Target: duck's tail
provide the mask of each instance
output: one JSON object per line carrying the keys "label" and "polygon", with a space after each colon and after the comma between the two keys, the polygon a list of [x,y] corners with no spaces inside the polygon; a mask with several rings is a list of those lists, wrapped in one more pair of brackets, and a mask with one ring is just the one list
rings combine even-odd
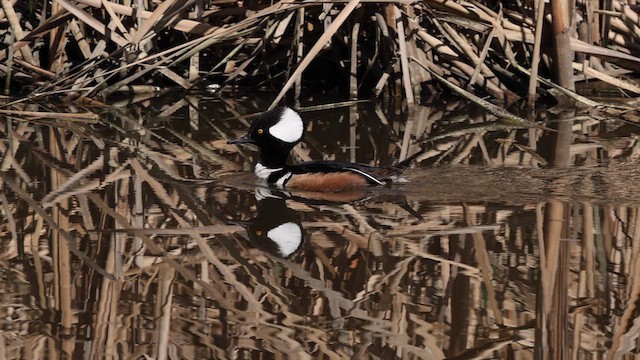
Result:
{"label": "duck's tail", "polygon": [[400,173],[406,169],[411,163],[414,160],[418,157],[426,152],[428,150],[423,148],[419,151],[413,154],[402,161],[392,166],[392,167],[397,169],[401,172]]}

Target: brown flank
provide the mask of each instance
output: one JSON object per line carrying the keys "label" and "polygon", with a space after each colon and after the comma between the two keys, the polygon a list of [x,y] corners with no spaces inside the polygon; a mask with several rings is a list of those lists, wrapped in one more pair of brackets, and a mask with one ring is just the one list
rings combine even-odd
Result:
{"label": "brown flank", "polygon": [[305,191],[328,192],[340,192],[351,188],[368,186],[367,180],[358,174],[347,172],[324,173],[314,173],[298,175],[295,175],[287,182],[286,187]]}

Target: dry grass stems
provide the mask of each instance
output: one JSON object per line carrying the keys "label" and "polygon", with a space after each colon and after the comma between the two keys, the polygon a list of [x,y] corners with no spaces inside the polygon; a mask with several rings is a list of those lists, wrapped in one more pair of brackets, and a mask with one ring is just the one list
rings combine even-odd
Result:
{"label": "dry grass stems", "polygon": [[157,2],[132,2],[128,5],[107,0],[58,0],[53,12],[39,1],[34,8],[21,3],[2,0],[2,15],[8,23],[5,48],[0,54],[0,71],[7,79],[5,91],[21,89],[20,93],[30,98],[64,95],[66,101],[105,99],[121,91],[134,92],[155,91],[175,87],[186,89],[203,88],[214,83],[218,92],[238,86],[267,87],[277,91],[272,107],[280,102],[293,86],[297,102],[300,96],[303,77],[311,86],[321,80],[313,69],[320,67],[337,75],[333,85],[353,97],[402,96],[409,105],[437,89],[429,71],[468,92],[457,95],[491,96],[494,103],[507,104],[527,94],[530,103],[550,85],[540,79],[547,78],[565,93],[573,94],[575,82],[597,79],[619,89],[622,95],[637,95],[640,88],[626,79],[626,74],[640,68],[637,39],[640,35],[638,9],[618,0],[611,1],[611,8],[599,8],[597,2],[578,1],[552,7],[544,1],[488,3],[468,0],[384,1],[341,1],[333,3],[310,1],[247,2],[176,0]]}

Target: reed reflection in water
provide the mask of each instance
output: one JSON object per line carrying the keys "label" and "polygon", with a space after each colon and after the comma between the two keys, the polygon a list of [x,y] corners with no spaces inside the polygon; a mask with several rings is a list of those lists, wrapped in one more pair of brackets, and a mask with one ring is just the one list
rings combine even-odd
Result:
{"label": "reed reflection in water", "polygon": [[[249,121],[237,117],[260,109],[260,103],[230,103],[180,100],[170,104],[144,102],[126,109],[108,109],[98,120],[13,118],[4,121],[0,181],[3,292],[0,358],[82,357],[87,358],[318,358],[550,358],[615,357],[638,352],[635,326],[638,289],[634,275],[640,273],[637,150],[635,139],[619,123],[569,119],[575,136],[565,137],[563,160],[574,167],[544,168],[539,165],[555,161],[544,150],[544,127],[509,127],[458,103],[417,107],[409,119],[362,105],[355,121],[348,108],[302,113],[311,120],[306,142],[296,149],[296,157],[389,164],[427,144],[432,147],[407,174],[410,184],[337,195],[284,192],[257,186],[249,172],[256,158],[256,151],[226,145],[226,140],[246,130]],[[191,119],[180,123],[171,117]]]}

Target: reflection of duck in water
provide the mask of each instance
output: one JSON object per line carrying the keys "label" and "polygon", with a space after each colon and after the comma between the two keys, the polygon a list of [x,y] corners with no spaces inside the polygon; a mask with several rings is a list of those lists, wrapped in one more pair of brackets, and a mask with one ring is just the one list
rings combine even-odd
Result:
{"label": "reflection of duck in water", "polygon": [[303,229],[298,219],[298,215],[287,207],[284,199],[266,189],[257,188],[255,194],[257,201],[257,216],[253,219],[249,221],[231,221],[231,223],[243,226],[246,230],[249,238],[253,246],[274,255],[285,258],[289,257],[299,249],[303,242]]}
{"label": "reflection of duck in water", "polygon": [[386,167],[378,167],[355,163],[341,163],[329,161],[313,161],[292,165],[286,164],[289,155],[294,146],[302,140],[305,132],[305,125],[300,115],[294,110],[287,107],[281,107],[264,113],[253,121],[248,133],[243,137],[228,142],[232,144],[251,143],[260,147],[261,159],[255,166],[254,171],[257,177],[281,188],[320,192],[339,192],[349,189],[374,185],[382,185],[399,180],[402,173],[413,159],[424,152],[418,152],[405,160],[395,165]]}
{"label": "reflection of duck in water", "polygon": [[[308,193],[296,193],[272,191],[266,188],[255,188],[255,196],[257,203],[257,216],[249,221],[231,220],[229,223],[244,227],[251,243],[254,247],[279,257],[286,258],[294,254],[301,246],[304,240],[304,232],[297,213],[289,208],[286,203],[287,199],[310,205],[336,205],[354,203],[350,201],[340,201],[344,199],[308,198]],[[395,196],[386,196],[385,199],[400,206],[420,220],[425,220],[409,206],[402,195],[400,199]],[[344,193],[354,197],[365,195],[363,193]],[[367,197],[357,199],[364,201]],[[320,193],[309,193],[317,195]]]}

